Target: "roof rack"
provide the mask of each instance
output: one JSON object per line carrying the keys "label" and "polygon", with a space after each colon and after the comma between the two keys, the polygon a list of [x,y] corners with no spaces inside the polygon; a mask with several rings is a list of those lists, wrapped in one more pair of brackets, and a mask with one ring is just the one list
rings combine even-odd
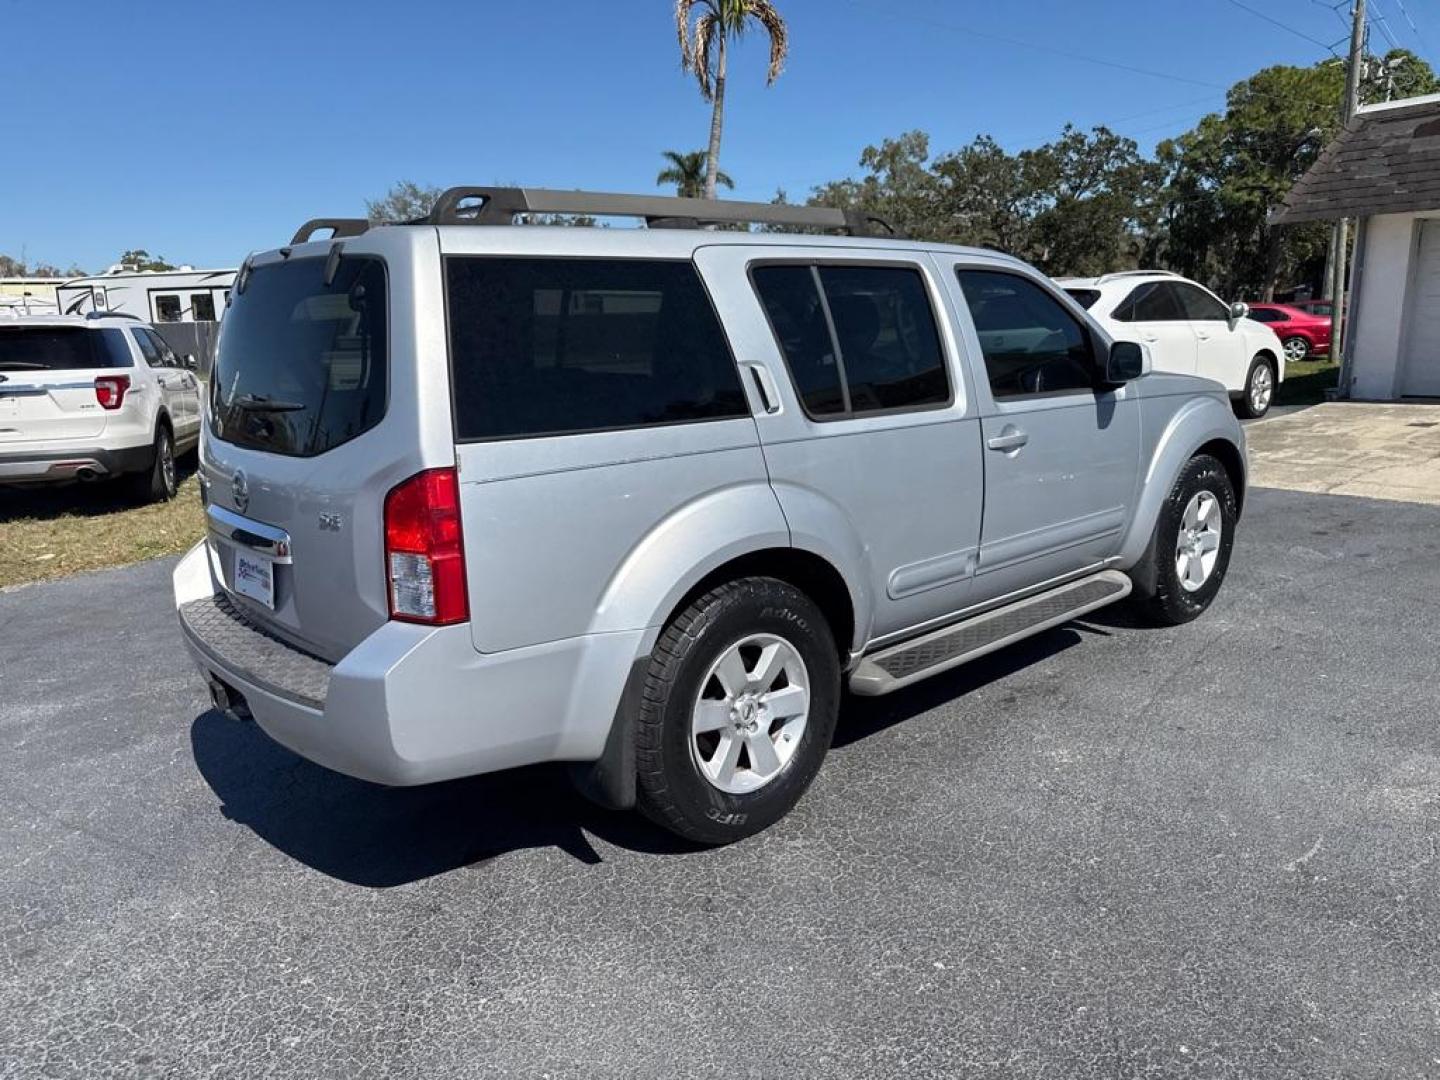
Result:
{"label": "roof rack", "polygon": [[131,313],[127,313],[107,310],[93,310],[86,313],[85,318],[89,320],[106,319],[111,318],[128,319],[136,321],[145,321],[138,316]]}
{"label": "roof rack", "polygon": [[294,235],[291,241],[292,245],[304,243],[312,239],[314,233],[326,229],[333,230],[330,239],[336,239],[361,235],[370,229],[370,223],[367,219],[345,218],[316,218],[305,222]]}
{"label": "roof rack", "polygon": [[423,223],[435,225],[511,225],[520,214],[567,214],[602,217],[615,216],[642,218],[651,228],[697,228],[703,225],[743,223],[840,231],[851,236],[883,236],[899,238],[901,234],[889,221],[865,211],[708,199],[506,187],[456,187],[443,191]]}
{"label": "roof rack", "polygon": [[1181,275],[1173,271],[1158,269],[1138,269],[1126,271],[1114,272],[1102,275],[1094,280],[1097,285],[1127,277],[1148,276],[1180,277]]}

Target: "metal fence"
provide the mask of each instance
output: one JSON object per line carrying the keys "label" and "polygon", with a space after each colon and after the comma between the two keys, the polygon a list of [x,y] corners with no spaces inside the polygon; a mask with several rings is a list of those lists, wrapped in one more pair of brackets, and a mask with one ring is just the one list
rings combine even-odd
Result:
{"label": "metal fence", "polygon": [[176,353],[182,356],[189,354],[196,358],[200,377],[207,380],[212,367],[219,328],[219,322],[182,322],[164,323],[152,323],[154,328]]}

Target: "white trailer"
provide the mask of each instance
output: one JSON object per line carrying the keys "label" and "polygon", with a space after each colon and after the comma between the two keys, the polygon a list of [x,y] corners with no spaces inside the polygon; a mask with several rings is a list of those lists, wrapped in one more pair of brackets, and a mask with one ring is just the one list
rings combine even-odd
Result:
{"label": "white trailer", "polygon": [[84,314],[94,311],[107,311],[130,315],[155,324],[195,322],[215,322],[221,319],[237,270],[195,270],[188,267],[173,271],[136,272],[119,269],[100,275],[68,280],[55,290],[60,314]]}

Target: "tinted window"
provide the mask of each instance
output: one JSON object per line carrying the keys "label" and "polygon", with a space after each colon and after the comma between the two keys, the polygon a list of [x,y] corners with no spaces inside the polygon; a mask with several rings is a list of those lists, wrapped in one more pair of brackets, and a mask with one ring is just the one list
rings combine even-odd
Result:
{"label": "tinted window", "polygon": [[161,353],[150,333],[137,327],[133,332],[137,344],[149,367],[160,367],[163,363]]}
{"label": "tinted window", "polygon": [[817,417],[852,415],[945,404],[951,395],[934,315],[921,272],[908,266],[757,266],[753,278],[808,414]]}
{"label": "tinted window", "polygon": [[182,311],[180,298],[176,295],[158,295],[155,300],[156,320],[162,322],[176,322],[181,321]]}
{"label": "tinted window", "polygon": [[1286,317],[1283,313],[1277,311],[1266,309],[1260,309],[1256,310],[1252,309],[1249,314],[1249,318],[1262,323],[1271,323],[1284,321]]}
{"label": "tinted window", "polygon": [[[180,363],[178,358],[169,345],[158,333],[147,329],[136,329],[136,335],[142,342],[141,347],[149,363],[152,350],[158,359],[152,366],[179,367]],[[151,350],[146,352],[146,342]]]}
{"label": "tinted window", "polygon": [[1199,321],[1228,321],[1229,313],[1225,305],[1202,289],[1192,285],[1181,283],[1176,283],[1171,286],[1176,292],[1189,319]]}
{"label": "tinted window", "polygon": [[834,343],[829,330],[815,270],[810,265],[773,265],[756,267],[752,273],[754,283],[786,360],[793,382],[807,414],[817,417],[843,415],[848,409]]}
{"label": "tinted window", "polygon": [[1148,282],[1137,287],[1117,308],[1112,317],[1119,321],[1132,322],[1182,321],[1189,320],[1180,300],[1168,282]]}
{"label": "tinted window", "polygon": [[674,261],[453,257],[446,260],[453,387],[458,438],[465,440],[557,434],[749,416],[737,369],[713,308],[692,264]]}
{"label": "tinted window", "polygon": [[1088,311],[1101,296],[1100,290],[1072,288],[1065,290],[1069,296]]}
{"label": "tinted window", "polygon": [[212,432],[225,441],[290,456],[312,456],[333,448],[375,426],[385,414],[388,360],[387,291],[384,265],[375,258],[341,257],[331,285],[324,282],[326,258],[300,258],[254,268],[244,291],[236,293],[221,329],[210,385]]}
{"label": "tinted window", "polygon": [[1078,321],[1054,298],[1038,285],[1021,276],[1002,272],[958,269],[958,276],[976,327],[993,395],[997,398],[1093,388],[1096,370],[1090,337]]}
{"label": "tinted window", "polygon": [[44,371],[118,368],[134,366],[132,355],[120,330],[92,330],[79,327],[11,327],[0,325],[0,371]]}

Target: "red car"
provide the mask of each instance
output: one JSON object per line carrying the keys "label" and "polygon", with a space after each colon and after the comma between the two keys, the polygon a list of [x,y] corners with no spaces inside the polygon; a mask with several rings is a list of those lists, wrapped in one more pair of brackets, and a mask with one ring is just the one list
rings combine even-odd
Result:
{"label": "red car", "polygon": [[1328,354],[1330,350],[1332,323],[1330,314],[1314,314],[1292,305],[1259,303],[1250,305],[1249,317],[1269,326],[1281,340],[1288,363],[1303,360],[1313,354]]}

